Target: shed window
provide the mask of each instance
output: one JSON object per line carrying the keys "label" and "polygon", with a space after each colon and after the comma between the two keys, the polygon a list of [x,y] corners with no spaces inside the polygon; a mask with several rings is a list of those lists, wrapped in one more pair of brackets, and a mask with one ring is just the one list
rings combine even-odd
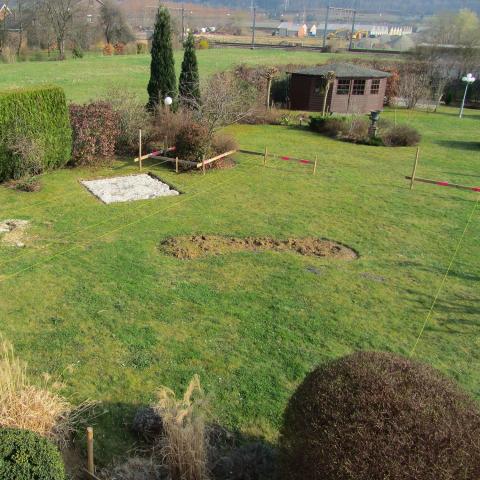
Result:
{"label": "shed window", "polygon": [[348,79],[340,79],[338,80],[337,89],[337,95],[348,95],[350,90],[350,80]]}
{"label": "shed window", "polygon": [[365,92],[366,80],[360,80],[356,79],[358,80],[354,80],[352,92],[353,95],[364,95]]}
{"label": "shed window", "polygon": [[378,95],[380,90],[380,80],[376,79],[373,79],[371,85],[371,89],[370,93],[373,95]]}
{"label": "shed window", "polygon": [[315,81],[314,91],[314,95],[318,97],[320,97],[324,96],[325,92],[325,81],[322,79]]}

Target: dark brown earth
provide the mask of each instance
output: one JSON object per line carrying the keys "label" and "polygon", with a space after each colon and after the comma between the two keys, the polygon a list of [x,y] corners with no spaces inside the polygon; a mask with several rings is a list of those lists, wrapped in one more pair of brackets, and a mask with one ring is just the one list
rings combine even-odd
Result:
{"label": "dark brown earth", "polygon": [[219,255],[244,251],[273,251],[282,252],[291,251],[307,256],[330,258],[345,260],[353,260],[358,258],[358,254],[352,249],[339,243],[329,240],[318,238],[290,238],[282,240],[278,240],[267,237],[251,237],[241,238],[210,235],[193,235],[189,236],[172,237],[165,240],[160,244],[160,250],[164,253],[180,259],[193,259],[213,255]]}

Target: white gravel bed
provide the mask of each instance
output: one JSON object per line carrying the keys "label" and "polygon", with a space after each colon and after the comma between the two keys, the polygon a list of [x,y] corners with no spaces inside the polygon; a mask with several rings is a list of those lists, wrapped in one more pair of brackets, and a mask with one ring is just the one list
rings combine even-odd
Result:
{"label": "white gravel bed", "polygon": [[98,180],[84,181],[81,182],[91,193],[107,204],[119,202],[124,202],[140,200],[151,199],[159,197],[179,195],[179,192],[170,188],[170,186],[147,174],[138,174],[136,175],[108,178]]}

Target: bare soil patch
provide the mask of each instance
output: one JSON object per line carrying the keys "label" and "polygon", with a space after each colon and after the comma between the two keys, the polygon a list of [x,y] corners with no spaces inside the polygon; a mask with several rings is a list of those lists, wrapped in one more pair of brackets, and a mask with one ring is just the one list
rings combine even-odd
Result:
{"label": "bare soil patch", "polygon": [[272,251],[283,252],[290,251],[307,256],[348,260],[358,259],[358,254],[353,249],[334,241],[318,238],[291,238],[279,240],[268,237],[251,237],[241,238],[210,235],[194,235],[168,238],[161,243],[160,248],[162,252],[180,259],[193,259],[213,255],[219,255],[244,251]]}
{"label": "bare soil patch", "polygon": [[4,244],[9,246],[24,247],[27,239],[26,230],[29,226],[30,222],[26,220],[10,219],[5,220],[0,220],[0,242]]}

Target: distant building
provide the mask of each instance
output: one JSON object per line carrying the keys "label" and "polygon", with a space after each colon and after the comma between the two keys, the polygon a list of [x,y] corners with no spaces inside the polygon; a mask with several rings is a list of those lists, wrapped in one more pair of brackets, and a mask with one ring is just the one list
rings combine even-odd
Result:
{"label": "distant building", "polygon": [[284,37],[303,37],[307,36],[309,30],[306,24],[303,25],[290,22],[283,22],[278,25],[276,31],[276,35]]}
{"label": "distant building", "polygon": [[383,105],[387,82],[390,74],[382,71],[366,68],[351,64],[329,64],[321,66],[290,72],[290,108],[293,110],[322,112],[326,89],[326,75],[330,72],[335,72],[335,79],[328,93],[327,102],[327,111],[331,113],[355,113],[360,114],[383,109]]}
{"label": "distant building", "polygon": [[309,35],[313,37],[316,37],[317,35],[317,27],[316,25],[312,25],[312,26],[309,31]]}
{"label": "distant building", "polygon": [[13,13],[7,5],[3,4],[0,8],[0,21],[4,21],[6,17],[7,17],[14,14]]}

